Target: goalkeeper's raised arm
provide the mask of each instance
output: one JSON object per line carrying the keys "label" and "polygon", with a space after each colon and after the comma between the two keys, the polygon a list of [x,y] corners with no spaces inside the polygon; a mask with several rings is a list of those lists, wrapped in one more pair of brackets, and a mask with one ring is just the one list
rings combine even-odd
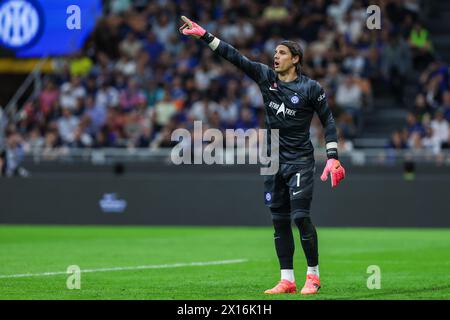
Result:
{"label": "goalkeeper's raised arm", "polygon": [[252,79],[258,83],[266,76],[269,67],[261,63],[252,61],[243,55],[231,45],[221,40],[213,35],[193,21],[186,17],[182,16],[184,23],[179,29],[182,34],[203,40],[211,49],[243,71],[247,75]]}

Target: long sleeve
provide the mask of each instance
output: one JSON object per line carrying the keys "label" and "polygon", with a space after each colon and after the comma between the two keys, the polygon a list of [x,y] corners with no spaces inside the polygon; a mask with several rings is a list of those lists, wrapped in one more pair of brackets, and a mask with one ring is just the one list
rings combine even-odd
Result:
{"label": "long sleeve", "polygon": [[218,45],[214,51],[221,56],[233,64],[242,71],[248,76],[256,82],[259,83],[268,77],[267,76],[269,70],[268,66],[264,65],[264,64],[252,61],[242,54],[231,45],[221,40]]}
{"label": "long sleeve", "polygon": [[331,111],[328,105],[327,100],[325,93],[323,89],[317,81],[312,89],[312,101],[315,110],[324,128],[327,154],[329,158],[337,158],[337,133],[335,121]]}

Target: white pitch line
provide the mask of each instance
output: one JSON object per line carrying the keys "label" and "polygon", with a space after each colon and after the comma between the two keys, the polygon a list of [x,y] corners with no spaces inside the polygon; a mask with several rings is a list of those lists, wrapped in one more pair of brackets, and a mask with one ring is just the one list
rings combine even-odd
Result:
{"label": "white pitch line", "polygon": [[[248,261],[247,259],[236,259],[234,260],[228,260],[216,261],[202,262],[180,263],[171,264],[153,265],[132,266],[126,267],[113,267],[109,268],[89,269],[81,269],[80,273],[99,272],[119,271],[130,270],[135,270],[154,269],[175,268],[179,267],[200,266],[221,265],[225,264],[229,264],[242,263]],[[65,271],[61,271],[57,272],[31,273],[22,274],[4,275],[0,275],[0,279],[11,278],[33,277],[46,276],[62,275],[69,274]]]}

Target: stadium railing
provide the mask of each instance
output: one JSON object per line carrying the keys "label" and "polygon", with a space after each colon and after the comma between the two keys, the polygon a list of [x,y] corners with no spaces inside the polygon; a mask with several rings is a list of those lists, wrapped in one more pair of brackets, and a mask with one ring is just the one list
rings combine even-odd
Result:
{"label": "stadium railing", "polygon": [[[82,149],[61,147],[50,150],[45,150],[41,149],[26,153],[23,160],[26,162],[35,164],[52,162],[65,163],[87,163],[99,165],[119,162],[162,163],[172,164],[171,157],[172,149],[168,148],[157,149],[127,148]],[[408,162],[439,165],[446,166],[450,166],[450,150],[442,150],[439,152],[434,152],[430,150],[395,150],[382,148],[384,149],[358,149],[348,152],[340,152],[340,158],[342,163],[350,164],[354,166],[377,165],[383,166],[388,165],[402,164]],[[325,150],[321,148],[315,148],[315,158],[318,163],[325,162],[326,158]],[[234,153],[234,157],[243,156],[247,156],[250,151],[247,149],[236,149]],[[224,160],[228,155],[224,154]],[[249,163],[247,157],[245,163]]]}

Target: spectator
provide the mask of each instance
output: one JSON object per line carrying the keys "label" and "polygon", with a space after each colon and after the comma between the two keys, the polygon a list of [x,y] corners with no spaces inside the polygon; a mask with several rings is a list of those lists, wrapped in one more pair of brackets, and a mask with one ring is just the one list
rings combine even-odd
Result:
{"label": "spectator", "polygon": [[16,131],[11,131],[7,133],[6,140],[6,147],[3,155],[0,155],[1,162],[0,166],[4,176],[11,177],[15,176],[24,177],[28,177],[29,173],[21,164],[23,161],[25,155],[24,146],[24,142],[22,136]]}
{"label": "spectator", "polygon": [[114,145],[109,138],[109,136],[107,130],[101,129],[103,130],[98,131],[96,135],[95,136],[94,145],[93,143],[93,148],[101,148],[114,147]]}
{"label": "spectator", "polygon": [[73,57],[70,61],[70,66],[69,64],[70,72],[71,76],[75,76],[79,77],[82,76],[86,76],[90,71],[92,67],[92,60],[87,56],[83,55],[83,52],[79,51],[73,56]]}
{"label": "spectator", "polygon": [[425,97],[422,93],[417,94],[417,95],[415,99],[415,103],[413,111],[418,120],[421,121],[423,120],[424,116],[428,116],[428,117],[432,114],[432,110],[428,104],[427,103]]}
{"label": "spectator", "polygon": [[208,119],[208,123],[211,128],[218,129],[221,131],[222,131],[228,128],[222,120],[218,111],[215,111],[211,113]]}
{"label": "spectator", "polygon": [[220,102],[218,109],[218,114],[222,123],[228,128],[234,128],[238,117],[239,112],[238,107],[235,103],[224,97]]}
{"label": "spectator", "polygon": [[449,125],[448,121],[444,118],[444,113],[442,109],[438,109],[435,114],[434,118],[431,122],[431,127],[434,133],[434,135],[439,144],[442,144],[446,142],[448,138],[449,132]]}
{"label": "spectator", "polygon": [[[301,18],[299,22],[299,29],[301,38],[308,42],[310,42],[316,39],[321,26],[325,25],[326,17],[326,5],[324,0],[314,0],[306,3],[301,12]],[[286,20],[287,22],[290,20]]]}
{"label": "spectator", "polygon": [[86,97],[86,91],[81,82],[81,78],[77,76],[73,76],[70,82],[64,83],[61,87],[60,103],[61,107],[65,109],[69,109],[73,112],[75,112],[77,108],[78,104],[78,99]]}
{"label": "spectator", "polygon": [[[424,148],[431,151],[435,154],[439,153],[441,149],[441,142],[437,134],[435,134],[434,130],[431,126],[426,126],[425,129],[425,135],[422,140],[422,144]],[[447,138],[447,136],[445,140],[446,142]]]}
{"label": "spectator", "polygon": [[355,110],[360,110],[362,106],[362,90],[357,84],[353,75],[350,74],[345,77],[343,82],[338,86],[336,94],[336,103],[341,107],[348,110],[357,109]]}
{"label": "spectator", "polygon": [[177,110],[176,106],[170,94],[170,91],[167,87],[164,92],[164,98],[156,104],[155,108],[156,118],[157,132],[161,128],[168,124],[172,116],[174,116]]}
{"label": "spectator", "polygon": [[400,150],[409,148],[408,147],[407,142],[404,140],[403,140],[401,132],[397,130],[392,133],[391,137],[387,146],[387,148],[392,149]]}
{"label": "spectator", "polygon": [[153,31],[157,38],[158,42],[163,44],[169,42],[169,40],[172,35],[176,30],[174,22],[169,20],[169,16],[167,12],[163,12],[158,15],[158,16],[155,23],[152,26]]}
{"label": "spectator", "polygon": [[346,139],[352,139],[356,137],[357,135],[357,128],[350,113],[344,112],[340,114],[340,115],[337,119],[337,127],[341,132],[343,138]]}
{"label": "spectator", "polygon": [[351,43],[355,43],[359,37],[361,33],[362,27],[364,22],[359,18],[353,17],[351,13],[351,12],[348,11],[344,16],[345,17],[341,20],[337,21],[337,31],[345,37]]}
{"label": "spectator", "polygon": [[131,31],[129,32],[128,32],[124,40],[120,42],[119,47],[120,51],[125,55],[131,58],[132,59],[136,59],[139,52],[142,48],[142,42],[137,39],[135,33]]}
{"label": "spectator", "polygon": [[158,85],[156,81],[153,80],[148,82],[147,88],[145,88],[144,93],[146,98],[147,104],[149,107],[153,107],[157,104],[156,103],[162,100],[164,96],[164,90],[162,87]]}
{"label": "spectator", "polygon": [[409,36],[409,43],[413,51],[413,59],[414,67],[419,70],[423,70],[433,59],[432,55],[433,51],[433,47],[430,39],[428,30],[424,27],[420,21],[416,21],[411,32]]}
{"label": "spectator", "polygon": [[215,101],[211,101],[208,96],[204,93],[203,99],[194,103],[189,113],[190,118],[194,121],[198,120],[203,122],[207,122],[209,117],[210,117],[210,114],[219,110],[219,106]]}
{"label": "spectator", "polygon": [[133,76],[137,71],[137,67],[136,60],[131,58],[129,55],[124,52],[121,52],[119,61],[116,63],[115,67],[116,71],[117,71],[128,77]]}
{"label": "spectator", "polygon": [[246,107],[240,110],[240,114],[239,118],[236,123],[235,129],[243,129],[244,131],[256,127],[256,119],[254,114],[250,108]]}
{"label": "spectator", "polygon": [[348,73],[350,73],[354,75],[355,76],[361,76],[366,72],[367,62],[366,58],[355,48],[352,46],[346,46],[346,52],[345,54],[346,56],[343,61],[342,64],[343,69]]}
{"label": "spectator", "polygon": [[441,109],[443,110],[445,119],[450,122],[450,91],[445,91],[442,96],[442,105]]}
{"label": "spectator", "polygon": [[409,48],[405,40],[401,38],[400,34],[396,33],[390,33],[387,44],[384,47],[382,51],[382,68],[383,76],[389,81],[391,90],[396,98],[398,103],[403,104],[403,88],[406,77],[410,69],[411,57]]}
{"label": "spectator", "polygon": [[99,107],[105,108],[112,107],[114,108],[119,106],[119,99],[120,95],[118,90],[114,87],[110,85],[109,84],[107,80],[102,80],[100,84],[100,86],[95,96],[95,105]]}
{"label": "spectator", "polygon": [[427,103],[434,109],[438,108],[439,104],[440,88],[440,83],[442,80],[442,75],[437,75],[433,77],[427,82],[425,89],[425,95]]}
{"label": "spectator", "polygon": [[49,160],[55,159],[60,153],[59,147],[61,147],[62,143],[59,136],[58,135],[57,131],[53,129],[51,129],[46,132],[44,144],[44,148],[42,154],[44,159]]}
{"label": "spectator", "polygon": [[155,139],[152,143],[151,148],[155,149],[160,148],[173,148],[177,143],[176,141],[172,141],[171,139],[171,135],[172,133],[169,127],[166,127],[158,133]]}
{"label": "spectator", "polygon": [[[176,33],[172,33],[174,34],[171,34],[168,41],[164,45],[165,49],[170,55],[172,59],[176,58],[180,53],[183,49],[183,45],[179,38],[178,34]],[[212,30],[208,28],[207,28],[206,30]]]}
{"label": "spectator", "polygon": [[127,88],[121,92],[119,99],[120,103],[121,110],[125,112],[129,112],[137,107],[140,103],[146,103],[146,99],[144,93],[140,88],[136,80],[132,78],[130,78],[127,83]]}
{"label": "spectator", "polygon": [[93,141],[91,136],[87,133],[84,130],[84,126],[80,124],[75,128],[72,141],[68,144],[69,147],[74,148],[83,148],[90,147],[93,145]]}
{"label": "spectator", "polygon": [[425,130],[422,124],[417,118],[415,114],[411,112],[408,112],[406,120],[407,124],[406,126],[408,133],[408,135],[412,135],[413,133],[417,133],[420,135],[418,136],[423,136],[425,134]]}
{"label": "spectator", "polygon": [[270,5],[265,8],[262,14],[263,19],[268,22],[280,22],[284,20],[288,17],[289,13],[288,10],[281,0],[271,0]]}
{"label": "spectator", "polygon": [[161,53],[163,52],[164,48],[163,44],[158,40],[154,32],[150,31],[149,31],[147,35],[147,38],[143,45],[143,47],[148,54],[150,58],[150,62],[154,65],[156,64]]}
{"label": "spectator", "polygon": [[336,94],[336,104],[349,114],[351,114],[356,123],[358,127],[358,132],[360,132],[362,128],[362,111],[361,111],[363,100],[363,92],[358,84],[357,84],[353,75],[350,74],[345,77],[343,82],[338,86]]}
{"label": "spectator", "polygon": [[40,153],[39,152],[44,146],[45,141],[41,134],[41,133],[38,127],[34,127],[28,134],[26,141],[24,144],[24,151],[27,153],[36,154]]}
{"label": "spectator", "polygon": [[332,0],[330,5],[327,8],[327,15],[333,19],[336,24],[340,24],[344,18],[345,14],[351,5],[353,0]]}
{"label": "spectator", "polygon": [[142,131],[139,136],[136,143],[136,147],[139,148],[147,148],[150,146],[152,139],[152,133],[153,135],[152,128],[149,126],[144,126],[142,129]]}
{"label": "spectator", "polygon": [[335,63],[330,63],[327,67],[327,71],[325,77],[324,82],[328,90],[329,95],[334,95],[336,92],[339,85],[342,81],[342,76],[340,73],[338,65]]}
{"label": "spectator", "polygon": [[[245,95],[249,100],[249,105],[254,109],[260,109],[264,107],[264,103],[261,92],[260,91],[257,85],[257,84],[252,81],[253,82],[250,82],[248,86],[245,86]],[[236,100],[230,102],[235,103],[236,103]]]}
{"label": "spectator", "polygon": [[410,149],[414,151],[419,151],[423,149],[424,148],[421,135],[419,132],[415,131],[410,135],[407,143],[409,148]]}
{"label": "spectator", "polygon": [[131,5],[131,0],[111,0],[109,4],[109,7],[112,13],[119,14],[129,9]]}
{"label": "spectator", "polygon": [[128,146],[133,148],[136,144],[144,127],[149,125],[146,122],[146,118],[136,110],[135,111],[130,112],[126,115],[124,127],[124,133],[126,137],[127,137],[129,141]]}
{"label": "spectator", "polygon": [[44,90],[40,93],[39,97],[40,111],[44,114],[48,114],[52,108],[54,104],[58,101],[59,97],[59,91],[54,82],[50,80],[49,80],[45,83],[44,88]]}
{"label": "spectator", "polygon": [[86,98],[86,108],[84,112],[84,117],[87,117],[89,125],[88,124],[87,132],[94,136],[102,127],[106,121],[106,107],[101,105],[96,104],[94,99],[91,95]]}
{"label": "spectator", "polygon": [[79,119],[72,114],[71,109],[65,108],[64,108],[62,113],[62,117],[58,120],[58,131],[60,136],[61,136],[63,143],[69,144],[74,140],[74,136],[75,130],[77,127],[79,123]]}
{"label": "spectator", "polygon": [[195,80],[197,89],[203,91],[207,89],[209,87],[211,80],[219,76],[219,71],[212,62],[213,61],[209,59],[200,63],[195,69]]}
{"label": "spectator", "polygon": [[450,148],[450,131],[446,141],[441,145],[442,149],[444,149],[449,150]]}

